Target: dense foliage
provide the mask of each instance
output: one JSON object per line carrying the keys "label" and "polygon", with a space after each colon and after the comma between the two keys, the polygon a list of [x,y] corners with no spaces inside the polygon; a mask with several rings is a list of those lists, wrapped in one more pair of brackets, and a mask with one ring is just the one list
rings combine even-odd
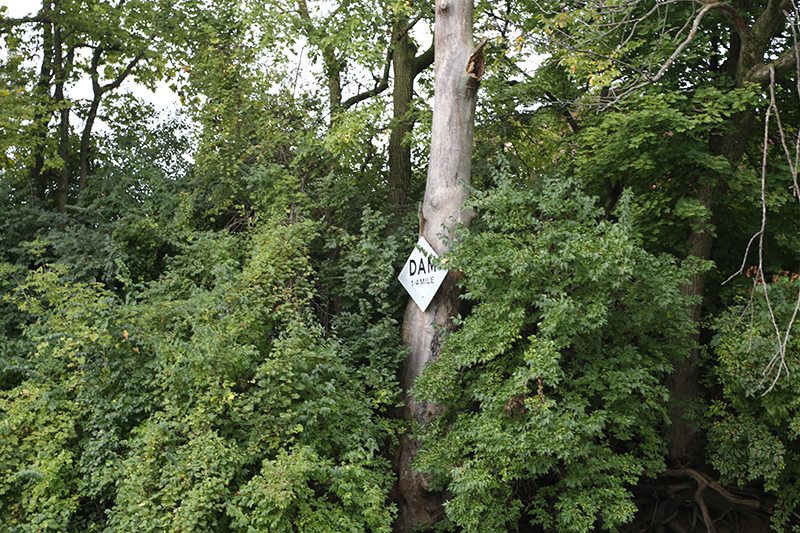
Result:
{"label": "dense foliage", "polygon": [[[458,279],[463,305],[437,359],[418,380],[412,393],[442,414],[424,427],[401,418],[402,317],[408,299],[395,277],[415,243],[429,147],[432,50],[427,49],[434,14],[428,2],[389,0],[227,2],[212,0],[150,1],[46,0],[38,13],[17,17],[0,8],[0,445],[0,532],[83,531],[390,532],[404,501],[395,450],[412,433],[422,445],[414,465],[446,500],[433,530],[582,532],[657,527],[698,531],[768,518],[776,531],[800,531],[800,348],[794,335],[798,312],[800,67],[794,62],[800,12],[787,0],[744,2],[477,2],[476,33],[488,37],[473,156],[472,225],[443,232],[454,248],[438,262]],[[127,91],[130,81],[149,87],[164,81],[182,104],[167,116]]]}
{"label": "dense foliage", "polygon": [[460,234],[461,242],[448,263],[464,272],[465,297],[476,305],[448,341],[440,358],[417,383],[417,394],[444,407],[446,412],[424,433],[428,448],[420,458],[420,466],[454,494],[447,506],[449,518],[469,531],[500,531],[529,517],[536,523],[562,531],[587,531],[598,518],[609,529],[631,519],[636,508],[626,487],[663,470],[665,445],[660,431],[668,420],[663,376],[670,370],[669,361],[687,352],[687,344],[670,340],[687,339],[691,326],[686,300],[677,288],[685,278],[669,256],[654,257],[642,249],[631,225],[629,197],[623,198],[619,222],[597,222],[602,212],[572,179],[560,175],[526,191],[516,191],[505,176],[492,194],[477,194],[471,204],[482,214],[482,225]]}

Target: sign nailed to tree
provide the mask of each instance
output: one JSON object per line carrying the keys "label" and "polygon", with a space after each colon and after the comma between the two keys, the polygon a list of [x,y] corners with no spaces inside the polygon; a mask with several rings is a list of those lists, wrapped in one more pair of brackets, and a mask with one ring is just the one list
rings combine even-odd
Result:
{"label": "sign nailed to tree", "polygon": [[416,246],[398,277],[401,283],[421,310],[425,311],[435,295],[447,274],[447,270],[438,269],[433,262],[438,256],[424,237],[420,236]]}

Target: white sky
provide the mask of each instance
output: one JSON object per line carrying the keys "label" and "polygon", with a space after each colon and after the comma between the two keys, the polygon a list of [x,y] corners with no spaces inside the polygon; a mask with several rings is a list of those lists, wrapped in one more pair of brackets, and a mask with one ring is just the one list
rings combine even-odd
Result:
{"label": "white sky", "polygon": [[14,17],[21,17],[38,11],[41,6],[41,2],[37,0],[0,0],[0,6],[6,6],[8,9],[5,16]]}

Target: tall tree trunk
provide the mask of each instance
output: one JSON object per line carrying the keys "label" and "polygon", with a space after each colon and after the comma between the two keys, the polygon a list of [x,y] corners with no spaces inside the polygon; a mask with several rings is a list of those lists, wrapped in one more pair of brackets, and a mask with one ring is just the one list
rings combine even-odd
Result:
{"label": "tall tree trunk", "polygon": [[[674,371],[667,377],[666,384],[672,399],[671,416],[672,420],[667,439],[669,460],[673,467],[691,466],[698,467],[704,462],[704,439],[691,422],[691,414],[686,410],[697,398],[700,390],[698,361],[699,357],[699,329],[702,316],[702,301],[692,305],[692,318],[698,329],[691,337],[694,344],[687,359],[672,361]],[[689,256],[702,261],[710,260],[713,244],[713,228],[719,208],[718,200],[726,184],[720,177],[716,182],[702,185],[698,190],[696,196],[700,204],[708,210],[710,217],[703,221],[695,221],[695,229],[689,237]],[[687,284],[681,287],[682,292],[689,296],[704,296],[707,272],[703,271],[694,274]]]}
{"label": "tall tree trunk", "polygon": [[344,67],[344,61],[337,58],[334,47],[330,45],[323,50],[323,56],[329,92],[330,120],[330,124],[333,125],[337,116],[342,110],[342,102],[341,73]]}
{"label": "tall tree trunk", "polygon": [[413,175],[410,143],[406,142],[406,136],[412,132],[415,120],[410,113],[414,79],[433,62],[433,46],[421,55],[416,57],[417,48],[408,35],[409,27],[408,20],[404,18],[396,22],[392,60],[394,78],[393,99],[393,118],[388,149],[389,155],[389,199],[392,206],[400,213],[404,210]]}
{"label": "tall tree trunk", "polygon": [[66,209],[68,201],[69,181],[69,108],[65,105],[60,112],[61,118],[59,129],[59,155],[61,159],[61,168],[58,175],[58,196],[57,200],[59,213],[66,213]]}
{"label": "tall tree trunk", "polygon": [[[473,214],[462,210],[470,179],[475,107],[478,87],[483,71],[482,45],[473,51],[472,36],[473,0],[437,0],[435,28],[435,90],[431,148],[425,195],[420,216],[420,232],[439,255],[445,253],[448,247],[439,236],[449,228],[469,224]],[[407,306],[403,327],[404,342],[411,348],[401,374],[401,384],[406,394],[426,364],[440,355],[442,329],[453,329],[452,318],[458,312],[459,292],[451,272],[424,313],[412,300]],[[442,495],[430,491],[426,477],[412,469],[411,463],[420,443],[406,435],[402,439],[397,456],[400,502],[395,531],[404,532],[415,526],[433,523],[442,512]],[[423,425],[438,415],[439,407],[420,402],[405,394],[405,416]]]}
{"label": "tall tree trunk", "polygon": [[[406,32],[395,39],[392,61],[394,78],[393,97],[393,118],[388,149],[389,155],[389,199],[393,207],[400,211],[405,206],[407,194],[410,187],[412,174],[410,145],[405,141],[405,136],[411,132],[413,127],[413,120],[408,116],[413,92],[414,75],[413,70],[416,48]],[[402,19],[398,25],[404,25],[406,19]]]}
{"label": "tall tree trunk", "polygon": [[[53,38],[53,28],[51,24],[44,24],[42,30],[43,34],[42,41],[42,61],[40,71],[34,93],[36,98],[34,116],[34,136],[36,140],[34,160],[30,173],[33,194],[42,202],[46,201],[52,173],[45,169],[45,153],[49,126],[52,115],[50,104],[51,97],[49,93],[53,74],[53,57],[54,53]],[[45,1],[40,12],[44,16],[50,16],[52,12],[52,2]]]}
{"label": "tall tree trunk", "polygon": [[[79,181],[79,191],[82,192],[87,188],[89,171],[89,160],[91,145],[91,137],[94,125],[103,96],[107,93],[120,87],[125,80],[144,56],[143,51],[131,59],[126,66],[113,81],[101,86],[99,82],[99,66],[101,57],[107,50],[104,46],[100,45],[95,48],[90,65],[90,74],[92,83],[93,97],[86,116],[79,149],[80,170]],[[155,33],[149,37],[155,38]]]}
{"label": "tall tree trunk", "polygon": [[[668,455],[673,466],[700,466],[705,459],[703,454],[704,438],[687,419],[685,408],[695,400],[700,390],[698,361],[700,336],[698,331],[692,338],[695,344],[686,360],[672,361],[674,370],[665,382],[673,398],[672,421],[668,441]],[[694,229],[688,240],[688,256],[704,261],[711,260],[714,241],[714,230],[729,186],[723,177],[717,175],[713,181],[702,185],[697,190],[696,197],[699,203],[706,208],[709,216],[706,220],[696,220],[693,225]],[[747,139],[752,131],[755,118],[752,111],[744,111],[733,116],[730,122],[730,131],[711,142],[711,152],[724,157],[733,164],[738,164],[745,152]],[[703,271],[693,275],[688,284],[682,286],[685,295],[703,297],[706,292],[707,272]],[[702,318],[703,302],[692,305],[692,317],[699,331]]]}
{"label": "tall tree trunk", "polygon": [[[337,57],[335,47],[331,42],[322,47],[322,55],[329,94],[330,120],[330,125],[333,126],[336,117],[342,110],[341,72],[343,71],[345,65],[343,60]],[[306,0],[297,0],[298,11],[302,19],[309,25],[310,33],[325,32],[324,28],[315,28],[313,24]]]}
{"label": "tall tree trunk", "polygon": [[101,95],[95,94],[86,117],[85,124],[81,135],[81,139],[79,155],[80,163],[79,190],[81,193],[85,190],[88,184],[88,180],[90,163],[91,135],[94,123],[96,119],[99,107]]}

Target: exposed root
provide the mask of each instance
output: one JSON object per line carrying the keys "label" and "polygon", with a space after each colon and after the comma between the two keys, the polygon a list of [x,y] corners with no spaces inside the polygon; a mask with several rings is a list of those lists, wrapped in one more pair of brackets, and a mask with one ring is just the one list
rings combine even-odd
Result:
{"label": "exposed root", "polygon": [[745,497],[746,492],[728,490],[706,474],[690,468],[681,468],[662,472],[661,483],[641,485],[635,491],[640,512],[636,520],[623,530],[628,533],[652,532],[657,533],[727,533],[747,531],[767,531],[769,527],[770,505],[768,498],[759,499],[755,492],[750,492],[753,497]]}
{"label": "exposed root", "polygon": [[695,480],[698,484],[703,490],[707,487],[712,489],[729,502],[735,505],[739,505],[751,508],[756,510],[762,507],[761,501],[740,498],[735,496],[705,474],[689,468],[682,468],[675,470],[669,470],[665,473],[670,476],[681,477],[690,477]]}

